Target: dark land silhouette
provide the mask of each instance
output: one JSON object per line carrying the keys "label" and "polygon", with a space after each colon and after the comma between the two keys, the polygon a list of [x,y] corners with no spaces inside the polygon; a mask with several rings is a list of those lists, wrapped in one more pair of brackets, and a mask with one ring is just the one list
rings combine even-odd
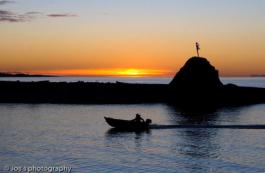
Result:
{"label": "dark land silhouette", "polygon": [[253,74],[255,75],[250,75],[250,77],[265,77],[265,74]]}
{"label": "dark land silhouette", "polygon": [[174,105],[184,106],[204,107],[227,106],[233,106],[260,103],[265,103],[265,88],[240,87],[233,84],[223,85],[219,78],[218,71],[205,58],[197,57],[191,57],[185,64],[176,75],[170,84],[131,84],[118,82],[114,83],[106,83],[76,82],[72,83],[62,82],[50,82],[46,81],[38,82],[0,82],[0,102],[5,103],[68,103],[79,104],[77,103],[92,104],[141,103],[168,103]]}
{"label": "dark land silhouette", "polygon": [[19,73],[15,72],[15,73],[4,72],[0,72],[0,77],[55,77],[57,76],[47,75],[42,75],[36,74],[32,75],[34,74]]}

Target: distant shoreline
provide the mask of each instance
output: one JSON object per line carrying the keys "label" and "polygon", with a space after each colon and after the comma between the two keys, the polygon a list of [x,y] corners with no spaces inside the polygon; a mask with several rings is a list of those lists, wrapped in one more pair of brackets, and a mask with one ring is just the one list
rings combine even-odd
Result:
{"label": "distant shoreline", "polygon": [[59,77],[61,76],[46,75],[40,75],[38,74],[34,75],[23,73],[12,73],[4,72],[0,72],[0,77]]}
{"label": "distant shoreline", "polygon": [[265,74],[260,74],[262,75],[250,75],[250,77],[265,77]]}

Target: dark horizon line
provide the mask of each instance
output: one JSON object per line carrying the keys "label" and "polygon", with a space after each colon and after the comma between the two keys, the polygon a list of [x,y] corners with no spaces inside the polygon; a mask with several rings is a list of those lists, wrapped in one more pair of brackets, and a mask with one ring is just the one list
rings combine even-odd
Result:
{"label": "dark horizon line", "polygon": [[[159,76],[151,75],[127,75],[129,76],[125,75],[57,75],[39,74],[34,74],[19,72],[6,72],[0,71],[0,77],[98,77],[115,78],[172,78],[175,76],[173,75],[168,76],[164,75],[157,75]],[[261,77],[265,77],[265,74],[252,74],[248,75],[241,76],[233,75],[228,75],[220,76],[221,78],[224,77]]]}

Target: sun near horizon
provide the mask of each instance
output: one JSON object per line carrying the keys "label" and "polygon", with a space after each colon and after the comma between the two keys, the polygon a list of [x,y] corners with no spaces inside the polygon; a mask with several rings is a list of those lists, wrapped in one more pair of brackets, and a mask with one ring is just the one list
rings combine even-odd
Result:
{"label": "sun near horizon", "polygon": [[64,76],[79,76],[98,77],[130,77],[134,78],[141,77],[169,77],[173,75],[174,74],[169,74],[169,72],[164,70],[150,69],[143,69],[129,68],[126,68],[122,69],[96,69],[92,70],[86,69],[68,70],[50,71],[41,71],[21,72],[23,73],[33,75],[45,75]]}
{"label": "sun near horizon", "polygon": [[259,0],[250,0],[235,1],[227,0],[217,1],[203,0],[199,2],[195,0],[183,1],[163,0],[109,1],[100,0],[52,1],[43,1],[29,0],[25,1],[15,0],[0,1],[0,50],[1,54],[0,65],[0,71],[11,72],[23,72],[33,74],[47,74],[67,76],[114,76],[137,77],[172,77],[184,64],[188,58],[197,55],[194,45],[198,40],[201,44],[201,56],[206,58],[219,70],[220,76],[245,76],[265,74],[265,21],[265,1]]}

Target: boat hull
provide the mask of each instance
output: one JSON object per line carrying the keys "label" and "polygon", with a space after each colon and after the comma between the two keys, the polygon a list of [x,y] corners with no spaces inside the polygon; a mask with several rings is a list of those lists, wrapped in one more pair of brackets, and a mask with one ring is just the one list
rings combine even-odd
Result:
{"label": "boat hull", "polygon": [[117,119],[106,117],[104,117],[107,123],[112,127],[118,129],[132,131],[137,131],[148,130],[149,126],[145,123],[140,122],[136,122],[129,120],[123,120]]}

